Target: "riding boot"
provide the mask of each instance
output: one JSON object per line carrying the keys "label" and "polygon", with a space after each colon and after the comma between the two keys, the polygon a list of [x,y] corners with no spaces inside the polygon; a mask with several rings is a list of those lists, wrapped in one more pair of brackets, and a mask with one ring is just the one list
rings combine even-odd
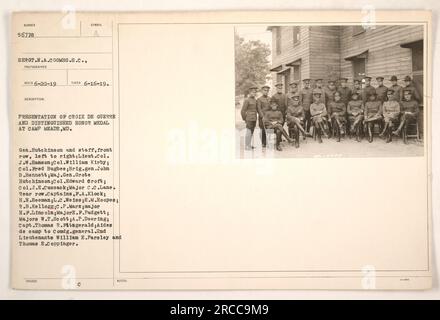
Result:
{"label": "riding boot", "polygon": [[392,130],[391,126],[388,125],[386,134],[387,136],[386,144],[387,143],[393,142],[392,141]]}
{"label": "riding boot", "polygon": [[322,139],[321,134],[322,134],[321,129],[318,125],[318,127],[316,129],[317,138],[319,143],[322,143]]}
{"label": "riding boot", "polygon": [[300,136],[299,131],[298,129],[295,133],[295,147],[298,148],[299,148],[299,134]]}
{"label": "riding boot", "polygon": [[372,132],[371,123],[368,123],[367,125],[367,129],[369,138],[368,142],[369,140],[370,144],[373,140],[373,136]]}

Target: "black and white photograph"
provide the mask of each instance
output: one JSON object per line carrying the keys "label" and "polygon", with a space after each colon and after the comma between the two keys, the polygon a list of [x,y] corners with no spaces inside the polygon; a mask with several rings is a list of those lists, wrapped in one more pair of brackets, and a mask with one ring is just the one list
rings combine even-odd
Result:
{"label": "black and white photograph", "polygon": [[240,26],[235,28],[235,80],[236,148],[238,158],[348,157],[401,157],[424,156],[424,25],[288,25]]}

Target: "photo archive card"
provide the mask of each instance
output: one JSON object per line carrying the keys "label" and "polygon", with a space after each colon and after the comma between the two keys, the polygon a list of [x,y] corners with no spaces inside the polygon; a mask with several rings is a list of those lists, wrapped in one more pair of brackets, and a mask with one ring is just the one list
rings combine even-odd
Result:
{"label": "photo archive card", "polygon": [[431,288],[432,267],[431,244],[431,124],[432,54],[431,13],[427,11],[368,11],[141,12],[13,12],[10,47],[11,93],[11,284],[14,289],[41,290],[218,290],[295,289],[417,290]]}

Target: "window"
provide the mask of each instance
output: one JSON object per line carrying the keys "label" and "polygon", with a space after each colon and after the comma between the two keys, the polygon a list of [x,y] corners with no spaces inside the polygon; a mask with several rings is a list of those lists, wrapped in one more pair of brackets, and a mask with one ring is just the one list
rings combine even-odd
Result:
{"label": "window", "polygon": [[293,68],[293,80],[296,81],[300,81],[300,65],[294,65]]}
{"label": "window", "polygon": [[352,31],[352,35],[355,36],[360,34],[364,32],[365,32],[365,28],[362,26],[353,26]]}
{"label": "window", "polygon": [[276,47],[276,51],[277,55],[281,54],[281,27],[276,27],[275,35],[276,39],[275,41]]}
{"label": "window", "polygon": [[[412,58],[412,73],[414,85],[419,94],[423,94],[423,59],[423,41],[418,41],[411,46]],[[423,103],[423,101],[420,102]]]}
{"label": "window", "polygon": [[293,29],[293,44],[295,45],[299,43],[300,41],[300,27],[298,26],[294,26]]}
{"label": "window", "polygon": [[353,74],[354,78],[357,78],[365,76],[366,72],[366,59],[364,58],[357,58],[353,60]]}

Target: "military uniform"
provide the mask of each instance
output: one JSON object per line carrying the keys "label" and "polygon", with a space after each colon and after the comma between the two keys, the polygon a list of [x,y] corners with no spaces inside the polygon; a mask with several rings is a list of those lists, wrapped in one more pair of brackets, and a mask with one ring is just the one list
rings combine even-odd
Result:
{"label": "military uniform", "polygon": [[376,93],[376,91],[374,87],[370,85],[365,87],[362,90],[362,100],[364,104],[367,102],[370,96],[371,95]]}
{"label": "military uniform", "polygon": [[[396,84],[391,86],[388,88],[394,91],[393,96],[395,101],[399,101],[401,100],[402,92],[402,87],[399,85]],[[390,79],[390,81],[397,81],[397,77],[396,76],[392,76]]]}
{"label": "military uniform", "polygon": [[[304,110],[305,116],[305,130],[309,130],[310,124],[310,106],[313,101],[313,89],[310,87],[304,87],[303,89],[299,91],[300,99],[300,103],[302,106]],[[310,80],[311,79],[303,79],[304,85],[309,84]]]}
{"label": "military uniform", "polygon": [[262,146],[265,147],[266,145],[266,134],[263,121],[264,115],[268,110],[270,110],[270,98],[271,97],[262,95],[257,100],[257,104],[259,128],[261,129],[261,136]]}
{"label": "military uniform", "polygon": [[[368,100],[365,105],[364,120],[364,128],[365,130],[368,134],[368,141],[371,143],[373,140],[373,135],[372,128],[374,127],[374,123],[378,123],[380,128],[382,120],[382,102],[378,100]],[[377,99],[377,95],[376,98]]]}
{"label": "military uniform", "polygon": [[386,100],[386,94],[388,90],[388,87],[381,85],[376,88],[377,100],[381,102],[387,101]]}
{"label": "military uniform", "polygon": [[345,133],[346,115],[346,103],[341,100],[337,101],[330,101],[328,104],[328,112],[330,116],[331,121],[333,130],[338,130],[337,133],[337,139],[338,143],[340,140],[340,136]]}
{"label": "military uniform", "polygon": [[[249,96],[244,102],[241,111],[241,115],[246,124],[247,129],[245,139],[245,146],[247,149],[251,148],[251,142],[254,130],[255,129],[258,115],[257,101],[255,97]],[[249,89],[257,89],[253,87]]]}
{"label": "military uniform", "polygon": [[[394,133],[392,134],[399,135],[403,127],[405,132],[403,136],[404,143],[407,143],[406,136],[406,128],[409,121],[412,121],[417,120],[417,116],[419,112],[419,106],[417,101],[411,96],[411,100],[405,100],[401,101],[400,105],[401,107],[401,113],[400,122],[399,126],[396,131],[392,132]],[[407,92],[411,93],[411,90],[405,90],[404,88],[403,93]]]}
{"label": "military uniform", "polygon": [[[312,120],[315,129],[317,134],[318,140],[320,143],[322,142],[321,135],[324,134],[328,137],[327,130],[327,123],[326,125],[327,120],[326,115],[327,117],[327,110],[325,104],[321,102],[321,100],[317,102],[313,102],[310,107],[311,120]],[[317,89],[314,89],[313,94],[321,94],[321,91]]]}
{"label": "military uniform", "polygon": [[420,102],[421,99],[419,94],[417,90],[413,85],[409,85],[402,88],[400,96],[400,101],[404,101],[403,94],[404,91],[410,91],[411,93],[411,97],[418,102]]}
{"label": "military uniform", "polygon": [[364,105],[362,100],[357,99],[357,100],[350,100],[347,106],[348,121],[350,126],[350,130],[352,134],[356,134],[356,140],[360,142],[360,126],[362,122],[364,115]]}
{"label": "military uniform", "polygon": [[341,97],[341,101],[345,103],[346,107],[351,97],[352,91],[349,87],[339,87],[338,92],[340,93]]}
{"label": "military uniform", "polygon": [[282,113],[284,119],[286,113],[287,105],[287,97],[285,94],[279,93],[275,93],[272,97],[271,99],[275,100],[278,106],[278,110]]}
{"label": "military uniform", "polygon": [[374,121],[382,118],[381,114],[382,112],[382,102],[378,100],[373,100],[375,101],[367,101],[365,104],[365,121]]}
{"label": "military uniform", "polygon": [[334,101],[334,93],[337,91],[335,87],[335,89],[331,89],[327,87],[327,88],[324,89],[325,96],[325,100],[327,107],[329,103],[329,102]]}
{"label": "military uniform", "polygon": [[383,103],[383,108],[382,106],[383,114],[383,115],[385,123],[395,122],[399,120],[400,110],[400,106],[399,102],[393,100],[391,101],[387,101]]}
{"label": "military uniform", "polygon": [[[361,81],[358,79],[354,79],[354,83],[353,87],[351,91],[352,91],[352,94],[356,92],[359,96],[360,97],[362,96],[362,92]],[[351,97],[350,95],[350,99],[351,101]]]}
{"label": "military uniform", "polygon": [[298,94],[298,84],[297,82],[293,82],[291,83],[290,84],[290,91],[287,95],[287,99],[292,99],[293,97],[294,96]]}
{"label": "military uniform", "polygon": [[278,150],[281,150],[280,144],[281,140],[281,136],[283,135],[288,139],[286,140],[290,141],[290,138],[283,128],[284,117],[281,111],[277,110],[273,110],[271,109],[266,112],[264,116],[264,123],[267,130],[273,129],[276,135],[276,146]]}
{"label": "military uniform", "polygon": [[292,103],[289,104],[286,113],[286,117],[287,123],[289,130],[289,134],[290,138],[295,137],[295,146],[299,148],[299,131],[301,131],[305,138],[306,134],[304,127],[305,113],[303,107],[299,103],[299,94],[292,96]]}
{"label": "military uniform", "polygon": [[315,93],[315,91],[319,91],[321,93],[320,102],[320,103],[324,103],[322,104],[326,105],[326,96],[324,88],[318,88],[318,87],[313,90]]}

